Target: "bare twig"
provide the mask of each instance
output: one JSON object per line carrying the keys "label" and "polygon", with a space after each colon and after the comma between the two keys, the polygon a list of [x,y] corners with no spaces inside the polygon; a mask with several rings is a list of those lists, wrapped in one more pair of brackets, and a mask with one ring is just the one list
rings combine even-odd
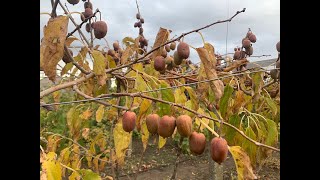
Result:
{"label": "bare twig", "polygon": [[82,25],[84,24],[93,17],[97,16],[96,15],[96,13],[100,12],[98,8],[94,13],[94,14],[88,17],[89,18],[84,18],[86,19],[79,24],[81,25],[76,25],[76,27],[72,32],[68,33],[68,36],[67,34],[66,39],[72,35],[78,30],[81,29]]}
{"label": "bare twig", "polygon": [[[98,100],[95,100],[95,102],[99,103],[106,106],[111,106],[119,109],[128,110],[128,108],[122,106],[110,104],[106,102]],[[78,85],[74,85],[73,88],[75,92],[87,99],[89,99],[94,98],[90,96],[85,94],[86,93],[81,92],[77,86]]]}
{"label": "bare twig", "polygon": [[53,18],[57,16],[56,11],[56,10],[59,0],[56,0],[53,5],[51,14],[51,18],[52,16]]}
{"label": "bare twig", "polygon": [[[90,45],[89,42],[82,32],[81,29],[78,29],[79,34],[80,34],[87,44],[89,46]],[[69,13],[65,7],[64,7],[60,1],[58,2],[62,9],[64,10],[65,14],[69,14]],[[77,24],[71,15],[70,14],[69,18],[77,28],[78,25]]]}

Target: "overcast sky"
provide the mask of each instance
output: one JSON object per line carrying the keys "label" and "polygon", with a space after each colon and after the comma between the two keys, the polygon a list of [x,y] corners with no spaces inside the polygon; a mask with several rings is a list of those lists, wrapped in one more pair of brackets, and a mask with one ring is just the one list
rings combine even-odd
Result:
{"label": "overcast sky", "polygon": [[[276,44],[280,39],[280,0],[269,0],[265,1],[255,0],[179,0],[138,0],[141,16],[146,20],[143,25],[144,31],[144,35],[149,41],[149,46],[153,44],[156,35],[160,27],[166,28],[172,30],[170,37],[198,28],[219,20],[224,20],[231,16],[237,11],[246,8],[246,12],[238,15],[228,24],[228,33],[227,46],[228,53],[233,52],[233,48],[237,46],[241,46],[241,41],[250,27],[257,38],[257,42],[253,44],[253,55],[257,55],[268,54],[272,57],[253,58],[249,58],[250,61],[263,60],[277,57]],[[138,37],[138,28],[133,28],[133,24],[137,21],[135,17],[137,10],[135,0],[92,0],[94,11],[97,7],[102,13],[102,20],[106,21],[108,26],[108,32],[106,37],[110,44],[117,40],[121,41],[125,36]],[[218,24],[201,31],[203,33],[205,40],[213,45],[218,53],[225,54],[226,50],[227,23],[222,24]],[[185,37],[184,41],[195,47],[203,46],[201,38],[198,33],[194,33]],[[60,0],[63,4],[67,3],[67,7],[72,12],[76,11],[80,12],[84,11],[83,2],[81,1],[75,6],[68,4],[66,0]],[[40,12],[51,12],[51,5],[50,0],[41,0]],[[40,38],[43,38],[43,28],[49,19],[49,15],[40,15]],[[194,62],[200,62],[197,54],[192,48],[190,58]],[[82,23],[79,14],[72,14],[78,24]],[[97,39],[93,42],[96,44],[106,45],[106,41]],[[57,13],[59,15],[64,14],[62,9],[58,4]],[[70,20],[68,33],[75,28]],[[83,26],[83,32],[89,37]],[[74,34],[79,37],[78,33]]]}

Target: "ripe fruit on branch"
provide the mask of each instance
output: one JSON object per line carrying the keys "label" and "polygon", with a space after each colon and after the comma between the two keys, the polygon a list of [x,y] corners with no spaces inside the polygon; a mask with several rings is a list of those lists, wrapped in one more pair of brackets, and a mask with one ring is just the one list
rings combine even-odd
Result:
{"label": "ripe fruit on branch", "polygon": [[212,139],[210,147],[210,152],[212,160],[213,160],[217,163],[220,164],[226,160],[228,153],[228,148],[227,141],[225,139],[218,137],[216,137]]}
{"label": "ripe fruit on branch", "polygon": [[[67,54],[65,51],[62,59],[66,64],[72,62],[72,59],[70,58],[68,58]],[[73,52],[69,49],[68,50],[71,55],[72,56],[73,56]]]}
{"label": "ripe fruit on branch", "polygon": [[278,79],[279,79],[280,73],[278,69],[272,69],[270,72],[270,74],[271,78],[275,80]]}
{"label": "ripe fruit on branch", "polygon": [[234,51],[237,51],[237,48],[234,48]]}
{"label": "ripe fruit on branch", "polygon": [[166,70],[165,69],[165,62],[164,57],[160,56],[157,56],[154,61],[154,66],[155,70],[160,71]]}
{"label": "ripe fruit on branch", "polygon": [[276,44],[276,48],[279,53],[280,51],[280,41]]}
{"label": "ripe fruit on branch", "polygon": [[168,45],[165,45],[165,50],[168,52],[170,52],[170,45],[166,44]]}
{"label": "ripe fruit on branch", "polygon": [[189,57],[190,53],[190,49],[188,44],[183,42],[180,42],[177,47],[177,51],[180,58],[181,57],[183,59],[187,59]]}
{"label": "ripe fruit on branch", "polygon": [[183,58],[180,57],[177,51],[175,51],[174,54],[174,62],[176,65],[180,65],[182,62]]}
{"label": "ripe fruit on branch", "polygon": [[106,22],[102,21],[97,21],[96,23],[95,21],[94,28],[94,34],[97,39],[101,39],[105,37],[107,33],[108,28]]}
{"label": "ripe fruit on branch", "polygon": [[92,9],[88,8],[87,7],[83,13],[84,17],[87,18],[88,18],[93,15],[93,13]]}
{"label": "ripe fruit on branch", "polygon": [[91,31],[91,27],[89,23],[87,23],[85,28],[88,33]]}
{"label": "ripe fruit on branch", "polygon": [[199,155],[203,153],[205,149],[206,143],[206,139],[204,134],[202,133],[193,132],[190,136],[189,139],[189,148],[192,153],[196,155]]}
{"label": "ripe fruit on branch", "polygon": [[173,42],[170,44],[170,48],[171,50],[175,50],[176,46],[176,44],[177,43]]}
{"label": "ripe fruit on branch", "polygon": [[136,21],[134,24],[134,28],[138,27],[138,23]]}
{"label": "ripe fruit on branch", "polygon": [[162,117],[158,122],[158,133],[161,137],[165,138],[170,137],[173,133],[176,125],[175,118],[171,116],[166,115]]}
{"label": "ripe fruit on branch", "polygon": [[134,112],[128,111],[126,112],[125,112],[123,116],[122,123],[123,130],[127,132],[131,132],[135,127],[136,115]]}
{"label": "ripe fruit on branch", "polygon": [[80,0],[67,0],[68,2],[69,3],[73,5],[78,4]]}
{"label": "ripe fruit on branch", "polygon": [[246,54],[249,56],[251,56],[253,53],[253,48],[251,45],[250,47],[245,49]]}
{"label": "ripe fruit on branch", "polygon": [[246,36],[248,39],[250,35],[253,34],[251,30],[247,32]]}
{"label": "ripe fruit on branch", "polygon": [[245,58],[246,52],[244,51],[240,51],[240,55],[239,59],[241,59]]}
{"label": "ripe fruit on branch", "polygon": [[139,29],[142,25],[140,21],[138,22],[137,23],[137,27],[139,27]]}
{"label": "ripe fruit on branch", "polygon": [[140,14],[138,12],[136,15],[136,19],[140,19]]}
{"label": "ripe fruit on branch", "polygon": [[189,137],[191,135],[192,131],[192,120],[190,116],[186,115],[181,115],[177,118],[176,123],[177,129],[179,134],[184,137]]}
{"label": "ripe fruit on branch", "polygon": [[249,48],[251,46],[251,42],[248,38],[244,38],[242,41],[242,46],[245,48]]}
{"label": "ripe fruit on branch", "polygon": [[85,2],[84,5],[85,10],[86,8],[90,8],[92,11],[93,7],[91,2]]}
{"label": "ripe fruit on branch", "polygon": [[92,22],[91,24],[91,28],[95,28],[94,27],[95,22]]}
{"label": "ripe fruit on branch", "polygon": [[248,37],[251,42],[254,43],[256,42],[256,37],[253,33]]}
{"label": "ripe fruit on branch", "polygon": [[240,59],[240,51],[235,51],[233,58],[236,60]]}
{"label": "ripe fruit on branch", "polygon": [[114,42],[113,45],[114,50],[117,51],[118,51],[120,47],[118,42]]}
{"label": "ripe fruit on branch", "polygon": [[115,57],[115,51],[113,49],[109,49],[107,54],[113,57],[114,55]]}
{"label": "ripe fruit on branch", "polygon": [[280,61],[279,59],[276,63],[276,68],[280,68]]}
{"label": "ripe fruit on branch", "polygon": [[163,48],[161,52],[161,56],[165,58],[167,57],[167,51]]}
{"label": "ripe fruit on branch", "polygon": [[140,21],[143,25],[144,22],[144,18],[140,18]]}
{"label": "ripe fruit on branch", "polygon": [[141,35],[143,32],[143,28],[141,28],[143,27],[139,28],[139,34]]}
{"label": "ripe fruit on branch", "polygon": [[149,114],[146,118],[146,123],[148,131],[152,134],[156,134],[158,130],[158,122],[160,119],[159,115],[157,114]]}

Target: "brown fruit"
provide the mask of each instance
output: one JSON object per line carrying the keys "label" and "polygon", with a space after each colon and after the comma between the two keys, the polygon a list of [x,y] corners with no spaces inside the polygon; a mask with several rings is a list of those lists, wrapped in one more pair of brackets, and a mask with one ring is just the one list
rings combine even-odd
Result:
{"label": "brown fruit", "polygon": [[199,155],[203,153],[205,149],[206,143],[206,139],[204,134],[202,133],[193,132],[190,136],[189,139],[189,148],[192,153],[196,155]]}
{"label": "brown fruit", "polygon": [[165,59],[165,63],[168,65],[172,65],[172,64],[174,60],[172,56],[167,56]]}
{"label": "brown fruit", "polygon": [[139,29],[142,25],[140,21],[138,22],[137,23],[137,27],[139,27]]}
{"label": "brown fruit", "polygon": [[190,49],[188,44],[183,42],[180,42],[177,47],[177,51],[180,58],[181,57],[183,59],[187,59],[189,57],[190,53]]}
{"label": "brown fruit", "polygon": [[240,55],[239,59],[241,59],[245,58],[246,52],[244,51],[240,51]]}
{"label": "brown fruit", "polygon": [[280,41],[276,44],[276,48],[279,53],[280,51]]}
{"label": "brown fruit", "polygon": [[249,38],[249,37],[252,33],[252,31],[248,31],[246,35],[247,38]]}
{"label": "brown fruit", "polygon": [[207,108],[209,111],[213,111],[213,104],[209,104],[207,107]]}
{"label": "brown fruit", "polygon": [[271,78],[275,80],[278,79],[279,79],[280,74],[278,69],[272,69],[271,71],[270,69],[270,74]]}
{"label": "brown fruit", "polygon": [[86,8],[84,13],[83,11],[83,13],[84,17],[87,18],[88,18],[93,15],[93,13],[92,9],[88,8]]}
{"label": "brown fruit", "polygon": [[146,123],[148,131],[152,134],[156,134],[158,130],[158,122],[160,119],[159,115],[157,114],[149,114],[146,118]]}
{"label": "brown fruit", "polygon": [[279,91],[278,89],[274,89],[276,90],[271,90],[269,93],[271,98],[275,98],[277,95]]}
{"label": "brown fruit", "polygon": [[253,47],[251,45],[250,47],[245,49],[246,54],[250,56],[253,54]]}
{"label": "brown fruit", "polygon": [[177,43],[173,42],[170,44],[170,48],[171,50],[175,50],[176,46],[176,44]]}
{"label": "brown fruit", "polygon": [[85,2],[84,5],[85,10],[86,8],[90,8],[92,11],[93,7],[91,2]]}
{"label": "brown fruit", "polygon": [[73,5],[78,4],[80,0],[67,0],[68,2],[69,3]]}
{"label": "brown fruit", "polygon": [[144,22],[144,18],[140,18],[140,21],[143,25]]}
{"label": "brown fruit", "polygon": [[117,51],[118,51],[120,47],[118,42],[114,42],[113,45],[114,50]]}
{"label": "brown fruit", "polygon": [[146,46],[148,46],[148,40],[144,38],[143,44]]}
{"label": "brown fruit", "polygon": [[168,52],[170,52],[170,45],[166,44],[168,45],[165,45],[165,50]]}
{"label": "brown fruit", "polygon": [[241,51],[241,48],[238,48],[238,51]]}
{"label": "brown fruit", "polygon": [[143,27],[139,28],[139,34],[141,35],[143,32],[143,28],[141,28]]}
{"label": "brown fruit", "polygon": [[91,27],[89,23],[87,23],[85,28],[88,33],[91,31]]}
{"label": "brown fruit", "polygon": [[233,58],[236,60],[240,59],[240,51],[235,51]]}
{"label": "brown fruit", "polygon": [[115,56],[115,51],[113,49],[109,49],[107,54],[111,56]]}
{"label": "brown fruit", "polygon": [[[64,55],[62,59],[66,64],[72,62],[72,60],[70,57],[69,59],[66,53],[67,52],[64,52]],[[68,50],[71,55],[72,56],[73,56],[73,52],[69,49]]]}
{"label": "brown fruit", "polygon": [[161,137],[165,138],[170,137],[173,133],[176,125],[175,118],[171,116],[166,115],[162,117],[158,122],[158,133]]}
{"label": "brown fruit", "polygon": [[91,24],[91,28],[95,28],[94,27],[95,22],[92,22]]}
{"label": "brown fruit", "polygon": [[106,22],[102,21],[97,21],[96,23],[95,21],[94,28],[94,34],[97,39],[101,39],[105,37],[107,33],[108,28]]}
{"label": "brown fruit", "polygon": [[138,23],[136,21],[134,24],[134,28],[138,27]]}
{"label": "brown fruit", "polygon": [[135,123],[136,119],[136,114],[134,112],[128,111],[126,112],[125,112],[123,116],[122,123],[123,130],[127,132],[131,132],[135,127],[136,121]]}
{"label": "brown fruit", "polygon": [[161,56],[165,58],[167,57],[167,51],[163,48],[161,52]]}
{"label": "brown fruit", "polygon": [[174,54],[174,62],[176,65],[180,65],[182,63],[183,59],[183,58],[180,57],[177,51],[175,51]]}
{"label": "brown fruit", "polygon": [[160,71],[166,70],[165,69],[165,62],[164,57],[160,56],[157,56],[154,61],[154,66],[155,70]]}
{"label": "brown fruit", "polygon": [[212,139],[210,148],[210,152],[212,160],[213,160],[217,163],[220,164],[226,160],[228,153],[228,148],[227,141],[225,139],[218,137],[216,137]]}
{"label": "brown fruit", "polygon": [[234,48],[234,51],[237,51],[237,48]]}
{"label": "brown fruit", "polygon": [[249,39],[248,38],[244,38],[242,41],[242,46],[245,48],[249,48],[251,45],[251,43]]}
{"label": "brown fruit", "polygon": [[136,19],[140,19],[140,17],[141,17],[139,13],[136,14]]}
{"label": "brown fruit", "polygon": [[192,120],[190,116],[186,115],[181,115],[177,118],[176,123],[177,129],[179,134],[184,137],[189,137],[191,135],[192,131]]}
{"label": "brown fruit", "polygon": [[280,61],[279,59],[276,63],[276,68],[280,68]]}
{"label": "brown fruit", "polygon": [[254,43],[256,42],[256,37],[253,33],[248,37],[251,42]]}

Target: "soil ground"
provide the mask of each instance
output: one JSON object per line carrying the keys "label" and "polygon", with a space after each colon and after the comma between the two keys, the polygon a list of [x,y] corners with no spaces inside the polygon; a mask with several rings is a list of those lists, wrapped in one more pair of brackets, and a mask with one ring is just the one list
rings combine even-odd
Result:
{"label": "soil ground", "polygon": [[[157,148],[157,144],[153,144],[152,139],[151,139],[144,154],[139,172],[137,174],[137,180],[164,180],[169,179],[172,175],[176,158],[176,144],[170,139],[168,139],[165,146],[159,150]],[[209,173],[209,161],[208,148],[207,146],[205,152],[199,156],[180,154],[176,179],[183,180],[207,180],[211,179]],[[120,180],[133,179],[137,168],[137,164],[139,163],[143,147],[141,140],[133,138],[131,157],[127,157],[125,167],[120,170]],[[280,180],[280,153],[274,152],[266,161],[264,165],[258,170],[254,171],[255,175],[260,179],[269,180]],[[230,153],[227,159],[223,164],[223,168],[224,172],[223,179],[228,180],[237,179],[236,167]]]}

